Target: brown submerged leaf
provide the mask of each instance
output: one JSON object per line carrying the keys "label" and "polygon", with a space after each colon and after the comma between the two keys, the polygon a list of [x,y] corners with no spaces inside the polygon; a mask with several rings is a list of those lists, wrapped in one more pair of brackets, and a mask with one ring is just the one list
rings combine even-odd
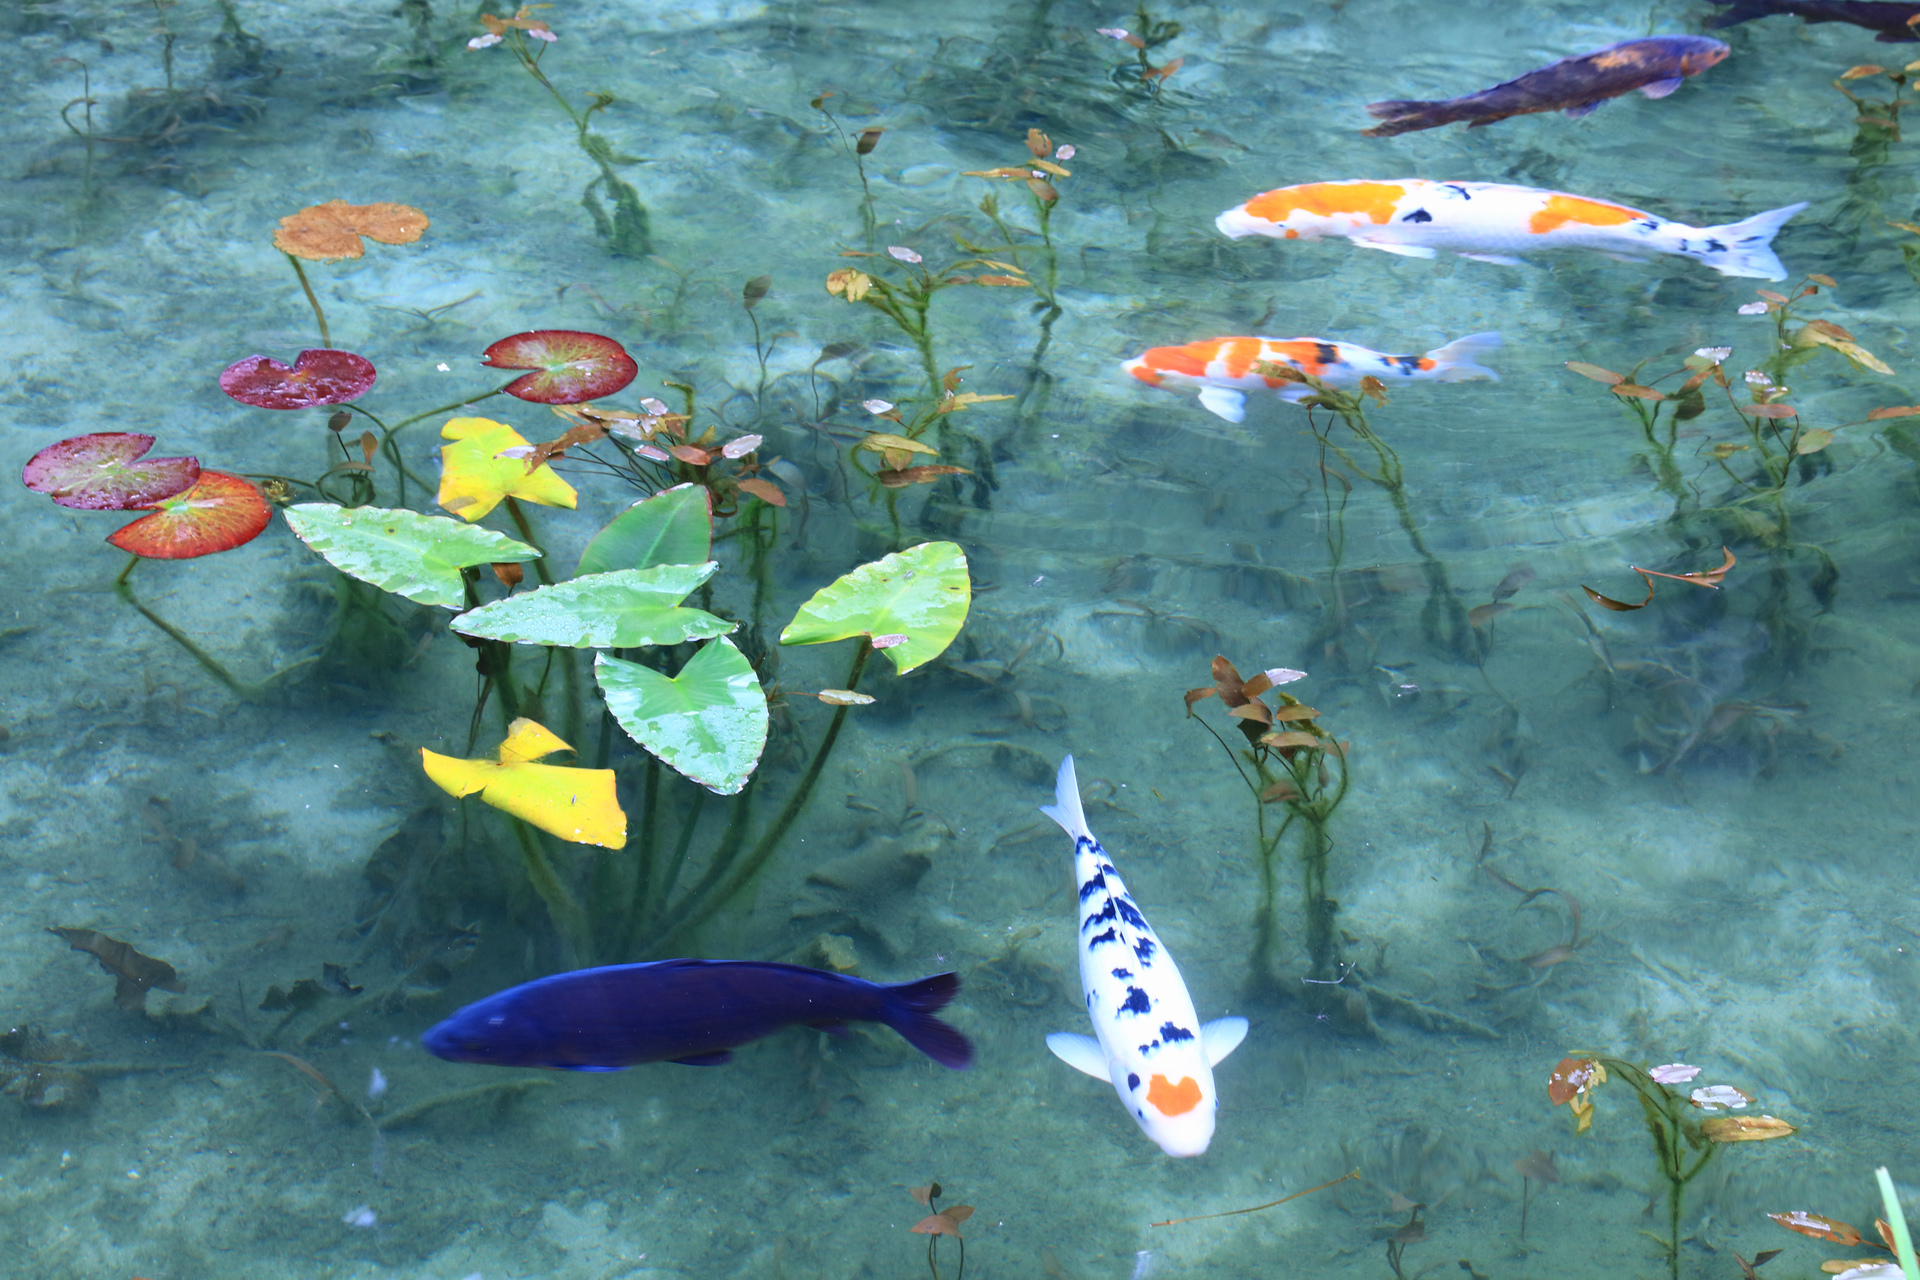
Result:
{"label": "brown submerged leaf", "polygon": [[1548,1184],[1560,1183],[1560,1174],[1550,1154],[1535,1149],[1527,1156],[1516,1158],[1512,1163],[1512,1167],[1524,1178]]}
{"label": "brown submerged leaf", "polygon": [[1516,606],[1510,604],[1497,602],[1478,606],[1468,611],[1468,619],[1471,626],[1476,629],[1481,629],[1502,614],[1513,610]]}
{"label": "brown submerged leaf", "polygon": [[930,1205],[931,1201],[942,1194],[942,1187],[937,1181],[926,1185],[908,1188],[909,1195],[922,1205]]}
{"label": "brown submerged leaf", "polygon": [[1721,1143],[1763,1141],[1790,1136],[1797,1132],[1796,1127],[1774,1117],[1759,1114],[1759,1116],[1725,1116],[1715,1117],[1701,1122],[1701,1133],[1711,1141]]}
{"label": "brown submerged leaf", "polygon": [[1847,1246],[1861,1243],[1863,1238],[1860,1232],[1850,1224],[1808,1212],[1795,1210],[1784,1213],[1767,1213],[1768,1217],[1783,1227],[1801,1234]]}
{"label": "brown submerged leaf", "polygon": [[1663,401],[1667,399],[1665,394],[1651,388],[1625,382],[1621,382],[1609,388],[1617,395],[1656,401]]}
{"label": "brown submerged leaf", "polygon": [[932,483],[944,476],[951,475],[972,474],[968,469],[951,465],[939,464],[917,466],[894,470],[882,470],[877,473],[877,477],[883,485],[889,488],[901,488],[916,484]]}
{"label": "brown submerged leaf", "polygon": [[1626,382],[1624,376],[1596,365],[1577,361],[1569,361],[1564,364],[1569,370],[1584,377],[1612,386]]}
{"label": "brown submerged leaf", "polygon": [[49,927],[48,931],[62,938],[71,948],[94,955],[103,970],[116,977],[115,1004],[122,1009],[137,1009],[143,1006],[147,991],[154,987],[171,992],[181,992],[185,989],[171,965],[141,953],[128,943],[108,936],[97,931],[62,927]]}
{"label": "brown submerged leaf", "polygon": [[911,1227],[910,1231],[917,1234],[946,1235],[961,1238],[958,1221],[948,1215],[950,1211],[928,1216]]}

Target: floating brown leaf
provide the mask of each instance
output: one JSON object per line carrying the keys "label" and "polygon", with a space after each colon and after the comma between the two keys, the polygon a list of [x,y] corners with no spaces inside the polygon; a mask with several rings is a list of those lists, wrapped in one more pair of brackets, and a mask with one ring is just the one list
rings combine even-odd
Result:
{"label": "floating brown leaf", "polygon": [[116,977],[115,1004],[124,1010],[141,1008],[148,990],[155,987],[168,992],[181,992],[185,989],[171,965],[141,953],[128,943],[108,936],[97,931],[62,927],[49,927],[48,931],[62,938],[71,948],[94,955],[103,970]]}
{"label": "floating brown leaf", "polygon": [[1920,405],[1890,406],[1880,408],[1870,411],[1866,418],[1870,421],[1875,420],[1920,416]]}
{"label": "floating brown leaf", "polygon": [[1801,434],[1795,445],[1797,452],[1802,455],[1809,455],[1822,451],[1834,442],[1835,437],[1833,431],[1822,428],[1815,428],[1806,431]]}
{"label": "floating brown leaf", "polygon": [[1797,416],[1797,410],[1791,406],[1783,404],[1739,404],[1735,406],[1739,412],[1748,416],[1779,420]]}
{"label": "floating brown leaf", "polygon": [[1765,1215],[1778,1224],[1798,1233],[1848,1246],[1861,1243],[1863,1236],[1852,1224],[1803,1211],[1796,1210],[1785,1213],[1769,1213]]}
{"label": "floating brown leaf", "polygon": [[1551,1102],[1556,1106],[1570,1101],[1587,1088],[1604,1080],[1604,1073],[1596,1060],[1570,1056],[1559,1062],[1549,1078],[1548,1091]]}
{"label": "floating brown leaf", "polygon": [[1610,389],[1617,395],[1656,401],[1663,401],[1667,399],[1665,394],[1651,388],[1624,382],[1612,385]]}
{"label": "floating brown leaf", "polygon": [[1332,744],[1312,733],[1298,730],[1263,733],[1260,739],[1261,743],[1279,750],[1306,749],[1325,749]]}
{"label": "floating brown leaf", "polygon": [[912,1233],[935,1235],[948,1235],[961,1239],[958,1221],[951,1217],[949,1211],[928,1216],[909,1228]]}
{"label": "floating brown leaf", "polygon": [[875,475],[885,487],[892,488],[901,488],[916,484],[931,483],[946,475],[972,474],[968,469],[951,465],[939,464],[917,466],[896,470],[882,470]]}
{"label": "floating brown leaf", "polygon": [[1029,128],[1026,138],[1026,143],[1033,156],[1037,158],[1045,158],[1051,155],[1053,150],[1053,144],[1049,136],[1037,128]]}
{"label": "floating brown leaf", "polygon": [[1837,288],[1837,283],[1832,277],[1818,273],[1810,273],[1807,278],[1812,281],[1825,287],[1831,289]]}
{"label": "floating brown leaf", "polygon": [[908,1188],[909,1195],[922,1205],[930,1205],[932,1200],[942,1195],[942,1187],[937,1181],[926,1185]]}
{"label": "floating brown leaf", "polygon": [[1582,589],[1594,602],[1604,608],[1615,611],[1635,611],[1643,608],[1652,601],[1654,592],[1653,585],[1649,579],[1647,598],[1638,604],[1620,601],[1602,594],[1583,584]]}
{"label": "floating brown leaf", "polygon": [[1264,704],[1256,699],[1245,701],[1241,705],[1230,708],[1230,716],[1266,724],[1271,723],[1271,710]]}
{"label": "floating brown leaf", "polygon": [[1885,74],[1885,68],[1875,64],[1862,64],[1851,67],[1840,75],[1841,80],[1851,80],[1876,75]]}
{"label": "floating brown leaf", "polygon": [[1292,704],[1273,710],[1272,717],[1273,722],[1289,722],[1314,719],[1321,715],[1316,709],[1300,704]]}
{"label": "floating brown leaf", "polygon": [[381,203],[355,206],[335,199],[281,218],[274,239],[275,247],[295,257],[315,261],[332,261],[360,258],[364,252],[363,235],[385,244],[403,244],[416,242],[431,223],[423,212],[405,204]]}
{"label": "floating brown leaf", "polygon": [[758,478],[744,478],[736,482],[739,489],[776,507],[783,507],[787,504],[784,494],[774,483]]}
{"label": "floating brown leaf", "polygon": [[1584,377],[1612,386],[1624,383],[1626,378],[1622,375],[1592,364],[1576,361],[1569,361],[1564,364],[1569,370]]}
{"label": "floating brown leaf", "polygon": [[1260,793],[1261,803],[1287,803],[1302,798],[1301,793],[1296,785],[1291,780],[1283,778],[1271,784]]}
{"label": "floating brown leaf", "polygon": [[857,139],[855,149],[857,155],[864,156],[873,152],[884,131],[884,127],[869,127],[861,131]]}
{"label": "floating brown leaf", "polygon": [[1701,1122],[1701,1133],[1711,1141],[1722,1143],[1764,1141],[1792,1135],[1797,1131],[1795,1127],[1774,1117],[1762,1115],[1758,1116],[1719,1116]]}
{"label": "floating brown leaf", "polygon": [[498,581],[510,591],[520,585],[524,580],[524,568],[522,564],[515,562],[492,563],[491,568]]}
{"label": "floating brown leaf", "polygon": [[1759,1251],[1752,1260],[1748,1260],[1737,1252],[1733,1253],[1736,1261],[1742,1270],[1743,1280],[1760,1280],[1756,1269],[1780,1254],[1781,1249]]}
{"label": "floating brown leaf", "polygon": [[974,282],[980,285],[995,287],[1030,287],[1030,281],[1022,278],[1006,275],[986,274],[978,277]]}
{"label": "floating brown leaf", "polygon": [[1719,589],[1726,575],[1737,563],[1736,558],[1729,548],[1723,546],[1724,563],[1715,570],[1675,575],[1641,569],[1636,566],[1630,566],[1636,572],[1646,576],[1662,577],[1712,589]]}

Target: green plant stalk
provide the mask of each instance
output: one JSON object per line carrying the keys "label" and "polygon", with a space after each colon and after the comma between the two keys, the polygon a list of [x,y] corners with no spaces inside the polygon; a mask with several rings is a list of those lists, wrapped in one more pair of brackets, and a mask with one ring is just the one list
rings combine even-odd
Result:
{"label": "green plant stalk", "polygon": [[[507,42],[514,55],[533,78],[545,87],[576,127],[577,144],[600,171],[600,176],[585,189],[582,202],[594,219],[597,231],[611,241],[616,253],[643,258],[652,252],[649,218],[636,190],[615,173],[611,145],[590,130],[591,115],[613,104],[613,95],[597,92],[590,95],[594,100],[584,112],[577,111],[538,66],[546,46],[537,53],[529,52],[523,33],[515,29]],[[615,210],[611,220],[600,210],[593,196],[593,186],[604,183]]]}
{"label": "green plant stalk", "polygon": [[141,561],[141,556],[131,556],[127,565],[113,583],[115,593],[176,643],[227,689],[244,702],[257,703],[265,701],[269,690],[273,684],[299,668],[317,661],[317,656],[302,659],[270,675],[265,681],[254,683],[242,680],[184,633],[149,608],[135,596],[128,578]]}
{"label": "green plant stalk", "polygon": [[529,882],[543,901],[567,951],[570,965],[585,953],[590,936],[585,916],[575,897],[558,876],[530,826],[520,819],[509,816],[507,821],[514,831],[521,849],[522,861]]}
{"label": "green plant stalk", "polygon": [[[774,853],[807,803],[842,728],[848,707],[838,706],[798,786],[746,859],[731,871],[717,889],[709,887],[719,879],[717,866],[687,895],[649,951],[657,952],[670,948],[723,907],[752,881]],[[850,669],[844,689],[855,691],[866,663],[873,650],[869,638],[863,637]]]}
{"label": "green plant stalk", "polygon": [[1920,1261],[1916,1260],[1915,1249],[1898,1195],[1888,1169],[1882,1166],[1875,1171],[1887,1221],[1894,1235],[1895,1252],[1907,1280],[1920,1280]]}
{"label": "green plant stalk", "polygon": [[299,259],[291,254],[285,254],[296,275],[308,301],[314,311],[320,332],[321,346],[328,349],[332,348],[328,325],[320,304]]}
{"label": "green plant stalk", "polygon": [[[1680,1229],[1686,1186],[1710,1163],[1723,1144],[1688,1136],[1685,1109],[1692,1104],[1654,1081],[1639,1067],[1619,1059],[1601,1058],[1608,1071],[1627,1081],[1641,1102],[1648,1130],[1655,1146],[1657,1163],[1668,1184],[1667,1198],[1669,1231],[1667,1246],[1670,1280],[1680,1280]],[[1705,1148],[1689,1166],[1686,1159],[1688,1145],[1701,1141]]]}
{"label": "green plant stalk", "polygon": [[[673,852],[665,870],[657,896],[657,901],[664,903],[670,898],[685,864],[703,808],[710,793],[706,788],[701,787],[696,790],[693,801],[684,820]],[[739,803],[746,804],[744,797]]]}

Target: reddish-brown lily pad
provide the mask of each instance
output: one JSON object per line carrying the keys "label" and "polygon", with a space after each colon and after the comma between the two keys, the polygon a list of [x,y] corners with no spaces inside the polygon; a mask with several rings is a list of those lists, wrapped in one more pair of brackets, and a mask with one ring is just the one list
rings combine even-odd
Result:
{"label": "reddish-brown lily pad", "polygon": [[106,431],[68,438],[40,450],[26,463],[22,479],[29,489],[49,495],[58,504],[76,509],[119,510],[142,508],[187,489],[202,474],[198,461],[191,457],[143,458],[156,441],[152,435]]}
{"label": "reddish-brown lily pad", "polygon": [[510,383],[504,391],[523,400],[546,404],[579,403],[615,394],[633,381],[639,371],[636,363],[618,342],[601,335],[577,331],[547,330],[517,334],[493,343],[484,354],[482,363],[495,368],[536,370]]}
{"label": "reddish-brown lily pad", "polygon": [[266,356],[254,355],[226,367],[219,379],[222,390],[234,399],[255,407],[279,410],[291,410],[347,402],[363,394],[375,384],[376,372],[371,362],[354,353],[328,349],[302,350],[292,367]]}
{"label": "reddish-brown lily pad", "polygon": [[167,559],[190,559],[239,547],[259,535],[271,521],[272,509],[257,487],[238,476],[208,470],[187,490],[148,505],[155,512],[121,528],[107,539],[113,545],[140,557]]}

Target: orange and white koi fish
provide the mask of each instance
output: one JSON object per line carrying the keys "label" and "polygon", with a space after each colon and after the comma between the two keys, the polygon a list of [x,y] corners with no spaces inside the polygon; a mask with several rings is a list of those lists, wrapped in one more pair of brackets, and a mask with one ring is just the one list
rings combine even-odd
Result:
{"label": "orange and white koi fish", "polygon": [[1216,226],[1232,239],[1258,235],[1290,240],[1342,236],[1362,246],[1411,257],[1432,258],[1443,248],[1470,259],[1519,266],[1517,254],[1541,249],[1590,248],[1624,260],[1645,261],[1657,253],[1689,257],[1727,276],[1783,280],[1789,275],[1769,245],[1783,224],[1808,205],[1802,202],[1754,215],[1737,223],[1703,228],[1670,221],[1628,206],[1572,194],[1504,184],[1400,179],[1338,181],[1304,184],[1268,191],[1218,216]]}
{"label": "orange and white koi fish", "polygon": [[1072,757],[1067,756],[1058,770],[1055,803],[1040,810],[1061,826],[1074,842],[1074,871],[1078,892],[1078,948],[1086,1008],[1096,1036],[1057,1033],[1047,1036],[1048,1049],[1070,1066],[1112,1085],[1124,1107],[1146,1135],[1172,1157],[1194,1157],[1206,1151],[1215,1130],[1217,1097],[1212,1069],[1244,1040],[1249,1025],[1243,1017],[1223,1017],[1202,1025],[1177,965],[1128,893],[1112,860],[1087,825]]}
{"label": "orange and white koi fish", "polygon": [[1502,345],[1500,333],[1471,334],[1421,355],[1389,355],[1354,344],[1311,338],[1224,337],[1194,342],[1179,347],[1156,347],[1123,364],[1127,372],[1151,386],[1198,386],[1201,405],[1224,420],[1237,423],[1244,418],[1246,391],[1272,389],[1282,399],[1296,403],[1315,392],[1301,383],[1256,372],[1254,366],[1262,362],[1285,365],[1336,387],[1357,387],[1363,377],[1372,376],[1387,384],[1410,380],[1442,381],[1499,380],[1497,373],[1475,362],[1478,358]]}

